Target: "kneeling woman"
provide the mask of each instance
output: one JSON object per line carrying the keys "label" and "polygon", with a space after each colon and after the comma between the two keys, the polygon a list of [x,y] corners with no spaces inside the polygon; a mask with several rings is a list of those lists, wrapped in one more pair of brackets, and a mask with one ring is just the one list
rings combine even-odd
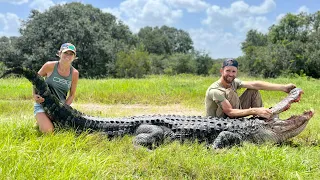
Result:
{"label": "kneeling woman", "polygon": [[[74,68],[71,64],[76,58],[76,49],[74,45],[70,43],[66,43],[61,45],[61,47],[57,55],[60,57],[59,61],[49,61],[44,64],[38,72],[39,75],[45,77],[45,80],[49,87],[52,93],[62,102],[70,105],[75,97],[76,90],[79,77],[79,73],[77,69]],[[36,103],[34,105],[34,114],[40,131],[44,133],[49,133],[53,132],[54,128],[53,123],[45,112],[40,103],[44,102],[46,100],[39,95],[33,89],[33,96]]]}

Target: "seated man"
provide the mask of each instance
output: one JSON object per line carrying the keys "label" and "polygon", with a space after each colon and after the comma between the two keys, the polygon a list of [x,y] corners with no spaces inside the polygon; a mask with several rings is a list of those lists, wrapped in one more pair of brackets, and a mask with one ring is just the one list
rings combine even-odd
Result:
{"label": "seated man", "polygon": [[[269,118],[272,114],[271,110],[263,107],[261,96],[258,90],[267,90],[282,91],[288,93],[297,86],[293,84],[288,84],[284,85],[280,84],[276,84],[260,81],[241,81],[240,79],[236,78],[238,70],[238,62],[234,59],[226,59],[223,63],[220,70],[221,76],[219,80],[210,85],[206,92],[205,102],[206,110],[206,116],[218,117],[222,117],[224,118],[229,117],[233,118],[238,117],[242,117],[252,115],[261,117],[265,118]],[[240,88],[247,88],[244,92],[240,97],[237,94],[236,90]]]}

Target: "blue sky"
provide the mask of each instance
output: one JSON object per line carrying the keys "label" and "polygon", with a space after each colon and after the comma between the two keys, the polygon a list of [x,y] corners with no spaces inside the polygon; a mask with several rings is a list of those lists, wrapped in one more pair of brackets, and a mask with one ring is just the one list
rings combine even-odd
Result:
{"label": "blue sky", "polygon": [[[237,57],[242,55],[240,47],[246,36],[246,32],[251,29],[256,29],[261,32],[265,33],[272,24],[276,24],[286,13],[292,13],[296,14],[300,12],[314,13],[320,9],[320,3],[316,0],[242,0],[238,1],[224,0],[121,0],[83,0],[79,2],[86,4],[92,4],[94,7],[99,8],[104,12],[111,13],[128,25],[133,32],[137,33],[140,28],[147,26],[160,26],[165,25],[181,29],[189,33],[193,41],[196,50],[208,53],[212,58],[220,58]],[[18,36],[20,35],[18,30],[21,24],[21,20],[25,20],[29,16],[31,9],[36,9],[42,12],[46,11],[51,6],[72,2],[68,0],[0,0],[0,36]]]}

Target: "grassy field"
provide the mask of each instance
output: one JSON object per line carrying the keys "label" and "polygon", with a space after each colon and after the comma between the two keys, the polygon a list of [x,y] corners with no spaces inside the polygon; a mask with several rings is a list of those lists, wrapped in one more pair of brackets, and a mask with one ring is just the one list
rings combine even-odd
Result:
{"label": "grassy field", "polygon": [[[280,118],[287,118],[292,115],[300,114],[305,110],[314,109],[316,113],[306,128],[301,134],[282,145],[265,144],[261,145],[246,143],[242,146],[229,149],[216,150],[208,149],[202,144],[188,142],[184,144],[176,142],[164,144],[152,152],[142,148],[136,149],[132,144],[132,136],[110,140],[98,134],[85,134],[78,135],[72,131],[60,130],[51,135],[40,134],[34,127],[33,104],[31,93],[32,86],[27,80],[18,78],[0,79],[0,179],[320,179],[320,125],[318,112],[320,104],[320,81],[303,77],[289,79],[285,78],[271,79],[264,79],[269,82],[280,83],[294,83],[305,91],[300,103],[292,104],[291,109],[281,114]],[[145,79],[105,79],[101,80],[87,79],[81,79],[78,86],[77,97],[73,105],[76,109],[91,115],[107,117],[126,116],[149,114],[167,114],[204,115],[204,95],[207,87],[218,78],[194,76],[190,75],[182,75],[178,76],[151,76]],[[265,107],[270,107],[281,99],[285,97],[285,93],[279,92],[261,91]],[[254,80],[244,76],[243,80]]]}

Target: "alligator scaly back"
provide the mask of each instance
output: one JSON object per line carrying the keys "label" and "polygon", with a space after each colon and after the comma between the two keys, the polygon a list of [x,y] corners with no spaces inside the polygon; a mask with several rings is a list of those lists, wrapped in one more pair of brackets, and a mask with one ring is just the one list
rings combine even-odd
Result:
{"label": "alligator scaly back", "polygon": [[[13,68],[5,73],[2,77],[12,73],[23,75],[31,82],[39,93],[45,100],[42,104],[45,111],[54,123],[60,124],[63,127],[70,127],[77,130],[98,131],[102,132],[110,136],[119,136],[127,134],[132,134],[136,133],[135,144],[144,145],[149,147],[153,144],[163,141],[164,138],[176,139],[182,141],[189,139],[190,140],[196,139],[200,142],[206,142],[210,144],[215,148],[220,148],[239,144],[243,141],[248,141],[256,143],[266,142],[264,141],[281,142],[297,135],[302,131],[314,113],[313,111],[308,111],[298,116],[294,116],[285,121],[280,120],[276,118],[266,121],[255,118],[244,118],[228,119],[211,117],[191,116],[165,115],[151,115],[116,118],[104,118],[88,116],[74,109],[70,106],[60,102],[57,97],[52,94],[46,82],[36,72],[23,68]],[[276,105],[272,110],[276,114],[286,110],[290,103],[295,102],[300,99],[301,89],[296,88],[289,93],[288,97]]]}

